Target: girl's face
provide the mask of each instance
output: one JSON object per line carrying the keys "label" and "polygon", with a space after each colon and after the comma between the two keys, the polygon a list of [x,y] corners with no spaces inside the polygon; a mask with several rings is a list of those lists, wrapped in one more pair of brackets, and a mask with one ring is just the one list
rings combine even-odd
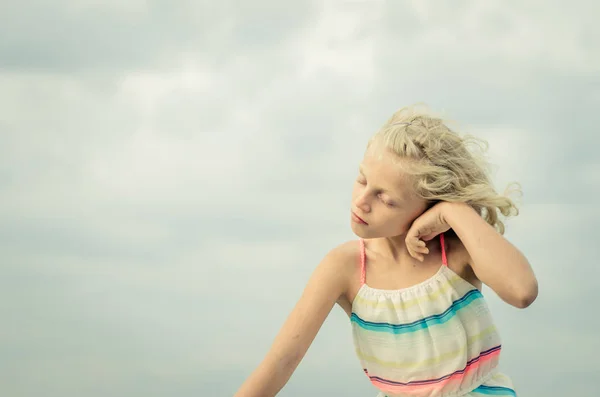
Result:
{"label": "girl's face", "polygon": [[362,238],[396,237],[406,233],[415,219],[424,212],[429,203],[415,194],[410,178],[401,171],[400,163],[401,159],[393,153],[376,145],[371,145],[367,150],[363,159],[359,166],[359,170],[352,194],[351,217],[351,228],[356,235]]}

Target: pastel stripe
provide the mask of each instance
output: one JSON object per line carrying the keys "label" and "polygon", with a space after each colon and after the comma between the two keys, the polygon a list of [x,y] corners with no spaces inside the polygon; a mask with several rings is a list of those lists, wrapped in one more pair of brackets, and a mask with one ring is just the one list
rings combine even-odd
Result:
{"label": "pastel stripe", "polygon": [[401,369],[410,369],[421,368],[425,366],[429,366],[438,365],[443,362],[467,354],[467,347],[476,341],[486,337],[496,331],[495,325],[491,325],[479,333],[468,338],[466,345],[459,349],[436,356],[425,360],[409,362],[385,361],[377,358],[377,357],[365,354],[360,349],[356,349],[356,353],[359,359],[376,364],[382,367]]}
{"label": "pastel stripe", "polygon": [[438,365],[442,362],[456,358],[467,353],[467,347],[465,346],[461,348],[429,359],[416,362],[396,362],[380,360],[373,356],[365,355],[357,349],[357,356],[364,361],[376,364],[382,367],[400,369],[412,369],[419,368],[426,366]]}
{"label": "pastel stripe", "polygon": [[482,298],[482,293],[476,289],[470,291],[461,298],[457,300],[445,311],[439,314],[432,315],[410,323],[402,324],[394,324],[368,321],[361,319],[354,311],[351,315],[351,321],[366,330],[380,332],[387,332],[397,334],[402,334],[425,329],[433,325],[442,324],[454,317],[459,310],[467,306],[475,300]]}
{"label": "pastel stripe", "polygon": [[517,397],[516,393],[513,389],[506,387],[482,385],[473,390],[472,392],[486,395],[490,395],[509,396]]}
{"label": "pastel stripe", "polygon": [[458,374],[463,374],[467,372],[475,365],[487,359],[493,358],[496,355],[500,353],[501,347],[500,345],[480,353],[478,356],[470,360],[463,369],[459,370],[447,375],[438,378],[426,380],[403,382],[397,382],[376,377],[377,376],[368,376],[372,379],[376,379],[381,382],[393,385],[410,385],[425,384],[436,383],[441,382],[454,376]]}
{"label": "pastel stripe", "polygon": [[463,378],[472,376],[472,373],[478,371],[481,365],[494,360],[500,353],[501,345],[482,353],[477,357],[469,361],[464,368],[439,378],[419,381],[401,382],[397,382],[369,375],[368,370],[364,370],[367,375],[373,384],[381,390],[392,393],[408,392],[406,393],[429,392],[440,390],[445,387],[449,382],[455,382],[460,384]]}

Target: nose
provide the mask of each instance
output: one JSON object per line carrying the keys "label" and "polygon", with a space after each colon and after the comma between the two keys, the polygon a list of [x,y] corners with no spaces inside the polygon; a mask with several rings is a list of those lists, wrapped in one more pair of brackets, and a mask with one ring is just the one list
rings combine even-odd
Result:
{"label": "nose", "polygon": [[370,212],[370,206],[366,192],[362,192],[364,193],[361,193],[356,197],[354,201],[354,205],[361,210],[366,213]]}

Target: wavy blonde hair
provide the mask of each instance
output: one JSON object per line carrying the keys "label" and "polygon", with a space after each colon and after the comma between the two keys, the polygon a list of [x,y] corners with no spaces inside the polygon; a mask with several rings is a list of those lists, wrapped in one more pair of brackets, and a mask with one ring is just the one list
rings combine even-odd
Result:
{"label": "wavy blonde hair", "polygon": [[392,116],[369,140],[367,148],[376,142],[398,155],[400,159],[410,159],[414,161],[403,162],[403,170],[413,177],[415,191],[417,195],[433,204],[442,201],[467,203],[479,213],[487,223],[493,226],[500,234],[504,234],[505,228],[504,223],[500,220],[499,213],[506,217],[518,215],[519,211],[514,201],[508,197],[508,192],[521,194],[520,184],[516,183],[509,184],[503,196],[496,192],[490,177],[490,165],[485,156],[488,146],[487,142],[471,135],[460,135],[449,128],[441,117],[433,114],[426,106],[419,104],[397,110]]}

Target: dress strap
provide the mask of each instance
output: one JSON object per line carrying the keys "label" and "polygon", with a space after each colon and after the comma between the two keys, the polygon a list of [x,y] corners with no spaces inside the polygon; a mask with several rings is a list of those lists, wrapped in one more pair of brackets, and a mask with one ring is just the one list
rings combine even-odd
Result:
{"label": "dress strap", "polygon": [[442,255],[442,261],[443,265],[447,266],[447,259],[445,247],[444,234],[440,234],[440,240]]}
{"label": "dress strap", "polygon": [[361,274],[360,278],[361,286],[366,283],[366,269],[365,264],[366,260],[365,245],[364,241],[361,237],[360,242],[360,250],[361,270]]}

